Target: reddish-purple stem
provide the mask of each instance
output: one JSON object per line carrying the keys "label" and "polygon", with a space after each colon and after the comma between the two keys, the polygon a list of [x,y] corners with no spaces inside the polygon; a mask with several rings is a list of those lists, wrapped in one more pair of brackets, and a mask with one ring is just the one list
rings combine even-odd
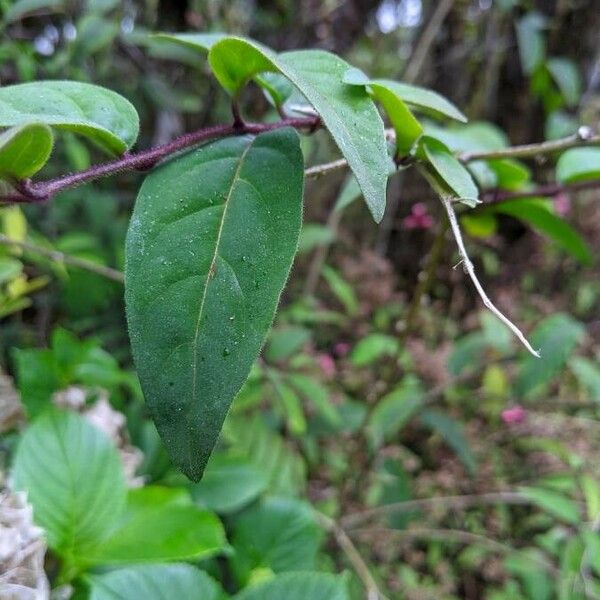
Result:
{"label": "reddish-purple stem", "polygon": [[93,166],[85,170],[55,179],[36,183],[26,180],[20,181],[15,184],[15,192],[0,196],[0,202],[17,203],[29,203],[42,202],[47,200],[59,192],[99,178],[131,170],[152,168],[159,161],[183,149],[213,138],[221,138],[233,135],[248,134],[256,134],[284,127],[305,128],[312,131],[320,122],[318,117],[305,117],[301,118],[288,118],[272,123],[238,123],[223,125],[216,125],[183,135],[165,144],[133,154],[126,154],[113,161]]}

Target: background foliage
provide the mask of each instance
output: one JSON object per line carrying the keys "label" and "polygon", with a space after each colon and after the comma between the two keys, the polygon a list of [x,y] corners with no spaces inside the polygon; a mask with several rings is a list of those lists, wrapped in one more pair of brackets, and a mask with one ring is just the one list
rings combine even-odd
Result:
{"label": "background foliage", "polygon": [[[547,183],[552,189],[539,197],[487,203],[461,216],[472,257],[491,296],[529,331],[544,360],[525,355],[502,326],[481,308],[455,256],[440,206],[421,179],[403,169],[390,180],[387,211],[379,228],[372,222],[354,181],[343,170],[308,182],[299,254],[266,347],[236,401],[201,483],[189,483],[170,463],[146,411],[127,342],[121,282],[126,228],[143,173],[129,173],[61,193],[48,205],[0,208],[0,312],[2,471],[9,490],[24,489],[46,539],[45,572],[56,597],[127,598],[309,598],[328,600],[369,597],[407,598],[572,599],[600,597],[600,487],[598,325],[600,295],[595,256],[600,230],[598,190],[568,187],[599,180],[599,149],[586,147],[538,160],[503,159],[471,162],[471,170],[487,201]],[[65,78],[109,87],[130,100],[140,113],[140,149],[166,141],[183,132],[230,120],[228,100],[196,52],[147,35],[153,31],[224,31],[249,35],[278,50],[312,47],[334,51],[372,77],[425,85],[445,95],[470,118],[467,125],[427,120],[426,131],[457,153],[474,153],[574,134],[582,124],[597,132],[600,111],[599,14],[594,2],[463,1],[229,1],[149,2],[6,0],[1,3],[0,81],[4,85]],[[62,131],[30,151],[42,162],[54,142],[53,159],[41,170],[42,179],[85,168],[106,156],[71,130]],[[13,549],[0,559],[3,576],[16,573],[26,587],[43,586],[41,570]],[[329,137],[320,132],[301,140],[307,164],[315,165],[338,157]],[[271,119],[274,111],[257,88],[249,88],[242,99],[248,116]],[[0,503],[0,523],[24,537],[40,535],[8,521],[8,490]],[[77,267],[74,261],[90,261],[97,271]],[[426,146],[435,166],[436,145]]]}

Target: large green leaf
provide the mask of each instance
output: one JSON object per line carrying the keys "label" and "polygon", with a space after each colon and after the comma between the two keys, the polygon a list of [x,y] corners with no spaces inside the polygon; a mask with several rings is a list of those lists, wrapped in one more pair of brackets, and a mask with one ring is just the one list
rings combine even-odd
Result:
{"label": "large green leaf", "polygon": [[248,460],[233,453],[215,452],[209,461],[202,480],[192,486],[191,492],[195,501],[211,509],[221,513],[232,512],[239,509],[253,500],[266,488],[268,481],[267,474]]}
{"label": "large green leaf", "polygon": [[224,531],[219,519],[212,513],[192,505],[189,496],[171,490],[151,487],[130,491],[126,510],[116,527],[112,529],[106,539],[78,557],[81,564],[112,564],[154,561],[173,561],[206,558],[223,550],[226,546]]}
{"label": "large green leaf", "polygon": [[270,579],[246,588],[234,597],[235,600],[341,600],[350,600],[346,577],[317,572],[297,572],[280,574]]}
{"label": "large green leaf", "polygon": [[515,388],[518,394],[525,395],[539,387],[550,382],[555,375],[564,367],[570,355],[585,333],[582,325],[566,314],[558,313],[545,318],[535,329],[530,336],[532,346],[540,351],[541,360],[528,354],[521,360],[518,377],[515,383]]}
{"label": "large green leaf", "polygon": [[244,511],[235,522],[233,528],[233,544],[236,551],[233,559],[233,568],[240,583],[247,583],[253,568],[268,568],[275,572],[313,569],[322,537],[310,506],[292,498],[270,498]]}
{"label": "large green leaf", "polygon": [[76,132],[86,136],[93,140],[104,149],[115,154],[121,154],[133,145],[137,137],[139,129],[139,119],[135,108],[124,98],[115,92],[95,85],[71,81],[39,81],[39,82],[20,84],[0,88],[0,127],[13,126],[35,121],[59,128]]}
{"label": "large green leaf", "polygon": [[578,181],[591,180],[600,178],[600,148],[574,148],[563,153],[560,157],[557,163],[557,179],[563,183],[572,183]]}
{"label": "large green leaf", "polygon": [[64,411],[52,410],[40,417],[23,435],[16,454],[12,474],[15,489],[27,491],[29,500],[33,506],[35,522],[45,529],[49,546],[71,563],[82,553],[94,548],[119,518],[124,508],[126,492],[121,463],[117,451],[105,434],[75,413]]}
{"label": "large green leaf", "polygon": [[393,81],[383,80],[371,80],[359,69],[351,68],[344,75],[343,81],[351,85],[357,85],[365,87],[371,94],[384,108],[394,129],[396,137],[396,155],[401,156],[408,154],[416,141],[423,134],[423,129],[421,125],[408,108],[396,89]]}
{"label": "large green leaf", "polygon": [[51,154],[53,143],[53,138],[51,130],[48,126],[42,123],[27,123],[7,130],[0,135],[0,179],[21,179],[29,177],[41,169],[47,161]]}
{"label": "large green leaf", "polygon": [[571,227],[566,221],[552,213],[546,206],[535,200],[526,200],[522,199],[499,203],[491,208],[495,212],[510,215],[528,224],[554,241],[557,245],[584,264],[589,264],[593,261],[591,250],[576,230]]}
{"label": "large green leaf", "polygon": [[[390,163],[387,153],[382,120],[367,92],[362,88],[345,84],[342,78],[350,66],[340,58],[327,52],[316,50],[287,52],[279,55],[257,42],[237,37],[227,37],[210,46],[209,62],[217,79],[230,94],[237,95],[243,86],[257,75],[270,72],[280,73],[290,80],[313,106],[330,132],[355,174],[374,219],[379,222],[384,215],[386,186]],[[197,46],[203,53],[206,49],[206,42]],[[190,44],[189,38],[183,43]]]}
{"label": "large green leaf", "polygon": [[90,584],[90,600],[130,600],[134,599],[159,600],[183,599],[188,600],[218,600],[224,597],[218,584],[206,573],[190,565],[184,564],[153,564],[130,566],[98,575],[92,574],[87,577]]}
{"label": "large green leaf", "polygon": [[193,480],[200,479],[232,400],[246,379],[269,328],[296,249],[301,223],[303,180],[303,159],[296,131],[286,128],[258,135],[224,139],[189,152],[159,167],[146,179],[140,192],[128,232],[126,250],[126,304],[133,352],[145,397],[172,460]]}

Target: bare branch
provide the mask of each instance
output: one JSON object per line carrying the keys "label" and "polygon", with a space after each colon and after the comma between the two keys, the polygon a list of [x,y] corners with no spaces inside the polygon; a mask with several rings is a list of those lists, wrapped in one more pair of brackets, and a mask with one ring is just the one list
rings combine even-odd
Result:
{"label": "bare branch", "polygon": [[440,198],[448,216],[450,226],[458,247],[464,270],[468,274],[484,304],[493,314],[509,328],[531,354],[540,359],[539,351],[534,350],[519,328],[496,307],[487,295],[476,275],[474,266],[467,253],[458,222],[452,203],[452,199],[444,194],[440,194]]}
{"label": "bare branch", "polygon": [[380,590],[376,582],[367,565],[362,558],[356,547],[346,532],[331,518],[315,510],[316,517],[321,526],[323,527],[333,535],[339,547],[343,550],[354,569],[356,573],[363,583],[367,592],[367,600],[389,600]]}
{"label": "bare branch", "polygon": [[15,247],[44,256],[52,261],[66,264],[93,272],[108,279],[120,283],[124,283],[124,276],[122,272],[111,268],[100,265],[91,261],[70,255],[56,250],[44,248],[27,242],[16,241],[11,239],[5,235],[0,234],[0,245],[11,247]]}

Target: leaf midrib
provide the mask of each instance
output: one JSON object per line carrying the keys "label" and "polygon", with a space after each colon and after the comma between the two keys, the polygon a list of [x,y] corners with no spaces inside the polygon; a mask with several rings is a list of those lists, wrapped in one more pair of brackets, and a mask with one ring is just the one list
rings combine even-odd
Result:
{"label": "leaf midrib", "polygon": [[[192,344],[192,398],[196,398],[198,339],[200,334],[201,324],[211,276],[214,271],[218,255],[223,231],[231,199],[239,181],[242,167],[246,156],[255,141],[252,139],[240,156],[239,161],[233,176],[227,197],[224,202],[224,208],[219,228],[215,245],[215,249],[206,276]],[[188,443],[188,449],[192,448]],[[188,456],[188,462],[190,462],[190,456]]]}

